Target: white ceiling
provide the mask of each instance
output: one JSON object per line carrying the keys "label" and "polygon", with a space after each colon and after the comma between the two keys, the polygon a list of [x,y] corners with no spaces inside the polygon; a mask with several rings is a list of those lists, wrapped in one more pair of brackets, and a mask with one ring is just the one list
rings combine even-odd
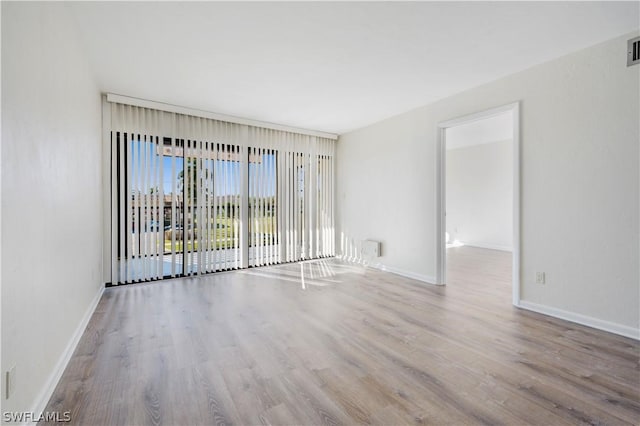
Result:
{"label": "white ceiling", "polygon": [[639,2],[448,2],[414,2],[340,3],[318,2],[249,3],[93,2],[68,3],[101,89],[104,91],[264,121],[329,132],[342,133],[406,111],[628,32],[640,27]]}
{"label": "white ceiling", "polygon": [[446,129],[446,149],[450,150],[469,146],[513,139],[513,113],[509,111],[502,114]]}

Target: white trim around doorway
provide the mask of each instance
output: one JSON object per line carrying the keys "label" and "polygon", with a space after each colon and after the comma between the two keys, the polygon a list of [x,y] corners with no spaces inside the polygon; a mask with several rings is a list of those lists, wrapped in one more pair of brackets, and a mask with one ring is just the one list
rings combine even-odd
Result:
{"label": "white trim around doorway", "polygon": [[446,202],[446,152],[445,139],[446,129],[492,117],[507,112],[511,111],[513,118],[513,232],[512,304],[520,307],[520,163],[520,103],[517,102],[441,122],[437,125],[436,152],[436,239],[437,249],[436,280],[438,285],[446,285],[446,245],[445,234],[446,220],[445,216]]}

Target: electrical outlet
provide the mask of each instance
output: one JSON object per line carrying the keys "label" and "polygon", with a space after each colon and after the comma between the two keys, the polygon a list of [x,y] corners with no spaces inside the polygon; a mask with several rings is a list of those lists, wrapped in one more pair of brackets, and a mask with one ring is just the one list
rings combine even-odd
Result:
{"label": "electrical outlet", "polygon": [[6,373],[5,383],[6,387],[6,399],[8,399],[12,396],[15,391],[16,379],[16,367],[15,365],[9,369]]}
{"label": "electrical outlet", "polygon": [[535,279],[537,284],[545,284],[545,272],[536,272]]}

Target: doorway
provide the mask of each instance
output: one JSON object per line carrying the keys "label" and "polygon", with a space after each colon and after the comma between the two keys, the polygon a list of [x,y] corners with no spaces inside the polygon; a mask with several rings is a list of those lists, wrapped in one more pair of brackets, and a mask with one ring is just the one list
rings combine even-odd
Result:
{"label": "doorway", "polygon": [[520,208],[519,102],[446,121],[438,124],[437,157],[437,272],[437,283],[443,285],[447,284],[447,251],[466,246],[474,248],[458,250],[491,250],[512,251],[512,303],[518,307],[520,298],[520,276],[519,272],[520,256]]}

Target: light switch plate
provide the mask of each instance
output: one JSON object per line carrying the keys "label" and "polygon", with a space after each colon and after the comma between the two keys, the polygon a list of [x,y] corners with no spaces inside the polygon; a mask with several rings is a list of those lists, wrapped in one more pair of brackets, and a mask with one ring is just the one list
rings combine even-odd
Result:
{"label": "light switch plate", "polygon": [[16,377],[16,367],[15,365],[9,369],[6,373],[5,383],[6,387],[6,393],[5,391],[6,399],[9,399],[15,391]]}

